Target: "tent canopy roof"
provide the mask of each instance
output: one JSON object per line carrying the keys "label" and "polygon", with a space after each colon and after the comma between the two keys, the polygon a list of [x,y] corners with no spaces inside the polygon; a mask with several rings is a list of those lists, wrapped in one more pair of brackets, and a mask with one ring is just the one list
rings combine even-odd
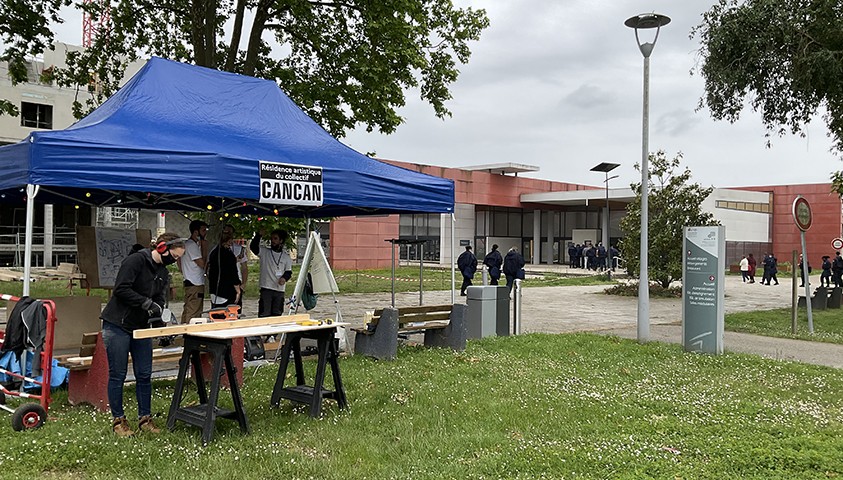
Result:
{"label": "tent canopy roof", "polygon": [[[396,167],[358,153],[332,137],[301,110],[273,82],[153,57],[128,83],[91,114],[63,131],[36,131],[20,143],[0,148],[0,194],[4,203],[23,201],[25,184],[40,185],[39,202],[157,209],[226,211],[263,214],[277,210],[280,216],[330,217],[334,216],[417,212],[446,213],[454,211],[454,182]],[[260,204],[260,162],[269,162],[322,168],[322,206]]]}

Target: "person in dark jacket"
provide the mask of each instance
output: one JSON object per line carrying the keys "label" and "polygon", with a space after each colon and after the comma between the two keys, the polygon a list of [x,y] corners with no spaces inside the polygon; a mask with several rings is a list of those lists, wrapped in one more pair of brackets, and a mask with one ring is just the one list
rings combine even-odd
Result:
{"label": "person in dark jacket", "polygon": [[209,267],[208,274],[209,291],[211,298],[211,307],[215,308],[238,304],[241,296],[241,284],[238,261],[231,248],[233,237],[231,231],[224,228],[218,245],[214,248],[209,256],[208,263]]}
{"label": "person in dark jacket", "polygon": [[567,250],[569,258],[569,268],[577,268],[578,264],[577,253],[577,248],[575,244],[571,242]]}
{"label": "person in dark jacket", "polygon": [[463,281],[461,287],[461,296],[466,296],[466,288],[472,285],[472,280],[477,268],[477,261],[476,257],[471,250],[471,246],[466,246],[464,251],[458,258],[457,265],[463,277]]}
{"label": "person in dark jacket", "polygon": [[102,337],[106,349],[109,372],[107,391],[110,409],[113,417],[112,431],[119,436],[129,436],[134,433],[127,422],[123,408],[123,386],[127,372],[129,355],[131,354],[136,385],[136,395],[138,403],[138,429],[153,433],[161,432],[151,420],[151,393],[152,339],[133,339],[133,331],[150,327],[163,326],[161,319],[169,285],[169,273],[167,266],[175,263],[184,254],[185,248],[184,240],[171,233],[165,233],[158,238],[152,247],[127,256],[122,262],[117,274],[112,295],[101,314],[102,324]]}
{"label": "person in dark jacket", "polygon": [[495,243],[492,247],[492,251],[485,256],[483,263],[487,268],[489,273],[491,285],[498,285],[501,274],[501,268],[503,264],[503,259],[501,254],[498,250],[499,246]]}
{"label": "person in dark jacket", "polygon": [[839,250],[835,252],[835,257],[832,261],[831,272],[832,270],[832,280],[835,285],[835,287],[839,287],[843,286],[843,258]]}
{"label": "person in dark jacket", "polygon": [[822,263],[821,265],[822,271],[820,279],[821,285],[825,287],[830,288],[832,274],[831,270],[832,268],[832,264],[829,256],[822,256]]}
{"label": "person in dark jacket", "polygon": [[525,262],[521,254],[517,250],[517,248],[513,246],[508,252],[504,259],[503,268],[503,272],[506,277],[506,284],[510,291],[511,291],[515,278],[524,279],[525,273],[523,269]]}

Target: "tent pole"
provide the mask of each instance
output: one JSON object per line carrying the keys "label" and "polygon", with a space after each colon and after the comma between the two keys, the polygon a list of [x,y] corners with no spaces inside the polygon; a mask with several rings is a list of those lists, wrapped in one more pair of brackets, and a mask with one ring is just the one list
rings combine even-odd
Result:
{"label": "tent pole", "polygon": [[22,296],[29,296],[30,292],[33,240],[34,219],[35,197],[38,192],[38,185],[27,184],[26,190],[27,198],[26,215],[25,238],[25,247],[23,287]]}
{"label": "tent pole", "polygon": [[456,289],[455,280],[455,230],[456,222],[454,213],[451,213],[451,268],[451,301],[453,305],[455,302],[455,287]]}

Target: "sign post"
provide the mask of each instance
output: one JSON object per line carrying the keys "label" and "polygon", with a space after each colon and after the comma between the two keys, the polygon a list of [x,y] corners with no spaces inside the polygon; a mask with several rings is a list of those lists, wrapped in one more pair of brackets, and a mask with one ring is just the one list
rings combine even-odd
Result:
{"label": "sign post", "polygon": [[685,227],[683,239],[683,289],[682,332],[683,346],[686,351],[719,354],[723,353],[724,318],[725,248],[725,228],[721,226],[702,226],[700,227]]}
{"label": "sign post", "polygon": [[[805,233],[811,226],[812,222],[812,212],[808,201],[800,195],[794,201],[792,207],[792,214],[797,227],[800,231],[802,254],[802,269],[803,275],[809,277]],[[803,281],[805,292],[808,327],[809,334],[814,334],[810,288],[809,280],[806,277]]]}

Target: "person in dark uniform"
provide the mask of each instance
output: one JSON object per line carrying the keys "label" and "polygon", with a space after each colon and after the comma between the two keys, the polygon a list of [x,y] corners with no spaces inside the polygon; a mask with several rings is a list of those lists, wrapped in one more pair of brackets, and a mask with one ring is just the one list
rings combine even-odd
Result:
{"label": "person in dark uniform", "polygon": [[477,261],[476,257],[471,250],[471,246],[466,246],[464,252],[459,257],[457,261],[457,265],[463,277],[463,281],[461,287],[461,296],[466,296],[466,288],[472,285],[472,280],[477,268]]}
{"label": "person in dark uniform", "polygon": [[517,248],[513,246],[508,252],[504,259],[503,272],[506,277],[506,284],[510,291],[511,291],[515,278],[524,279],[525,276],[523,268],[525,264],[523,257],[517,250]]}
{"label": "person in dark uniform", "polygon": [[490,285],[498,285],[501,274],[501,269],[503,262],[502,254],[498,250],[499,246],[495,243],[492,247],[492,251],[486,255],[483,262],[489,271],[490,281]]}
{"label": "person in dark uniform", "polygon": [[569,261],[569,265],[572,269],[577,267],[577,246],[573,243],[569,243],[568,251]]}

